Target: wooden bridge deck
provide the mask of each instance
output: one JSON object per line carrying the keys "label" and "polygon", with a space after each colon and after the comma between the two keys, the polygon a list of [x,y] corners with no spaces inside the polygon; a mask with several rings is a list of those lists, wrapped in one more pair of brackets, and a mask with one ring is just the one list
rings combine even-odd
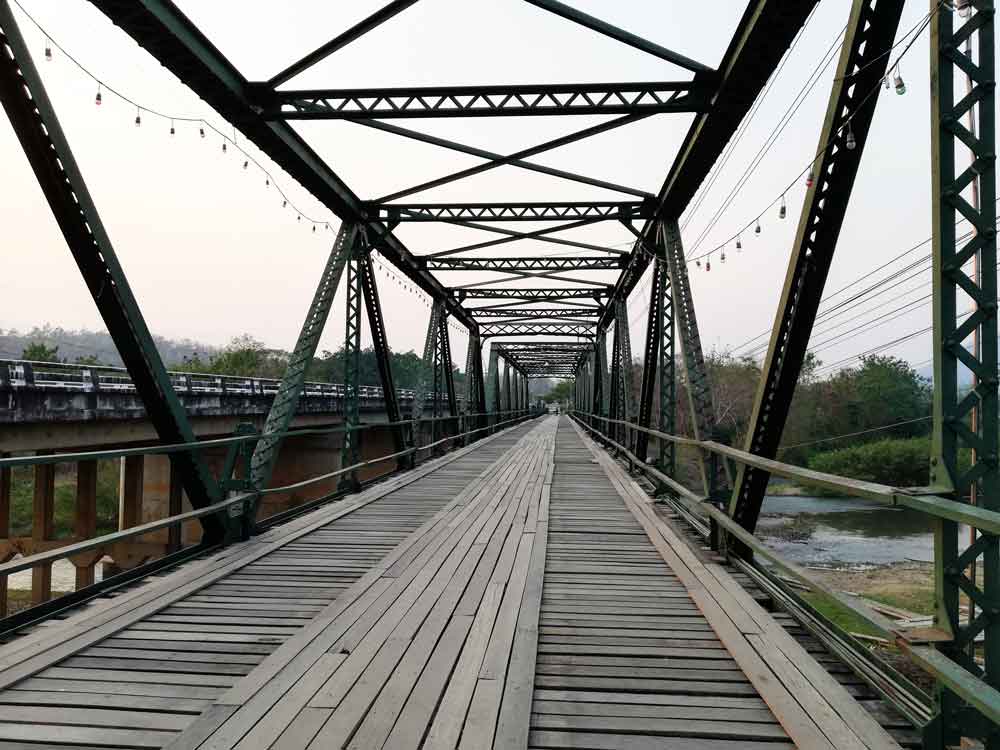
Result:
{"label": "wooden bridge deck", "polygon": [[102,748],[279,748],[595,748],[718,750],[725,748],[890,748],[899,746],[871,716],[718,565],[703,559],[659,518],[645,495],[613,461],[592,447],[567,418],[550,417],[512,429],[369,489],[348,501],[325,508],[17,639],[0,650],[0,748],[27,750]]}

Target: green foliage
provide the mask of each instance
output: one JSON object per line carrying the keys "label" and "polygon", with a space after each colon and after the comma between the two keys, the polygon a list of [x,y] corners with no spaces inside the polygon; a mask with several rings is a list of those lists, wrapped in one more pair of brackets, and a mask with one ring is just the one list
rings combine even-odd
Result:
{"label": "green foliage", "polygon": [[810,469],[857,479],[899,486],[926,486],[929,481],[930,438],[925,436],[905,439],[884,439],[817,454],[811,457],[808,464]]}
{"label": "green foliage", "polygon": [[44,341],[33,341],[25,346],[21,355],[21,359],[37,362],[49,362],[56,363],[61,361],[58,355],[59,346],[47,346]]}
{"label": "green foliage", "polygon": [[[97,502],[97,534],[105,534],[117,530],[118,515],[119,465],[116,460],[98,461]],[[31,534],[33,516],[34,470],[28,467],[12,469],[10,522],[12,536],[22,536]],[[54,523],[56,536],[61,538],[73,535],[76,503],[76,484],[75,471],[71,465],[59,464],[56,471],[55,488]]]}
{"label": "green foliage", "polygon": [[[343,346],[336,352],[324,351],[320,357],[314,359],[307,372],[307,379],[324,382],[343,382],[346,363],[346,353]],[[412,350],[404,353],[392,352],[391,357],[391,365],[395,387],[402,389],[416,389],[422,370],[422,358]],[[360,385],[380,386],[381,382],[374,347],[367,347],[360,352]],[[461,395],[464,391],[465,377],[458,368],[453,368],[456,388]]]}
{"label": "green foliage", "polygon": [[209,355],[205,360],[196,352],[183,360],[180,364],[172,365],[170,369],[181,371],[221,375],[252,376],[267,378],[281,378],[287,365],[288,356],[286,352],[266,348],[263,343],[255,339],[247,333],[232,339],[222,351]]}
{"label": "green foliage", "polygon": [[574,388],[574,381],[570,380],[562,380],[555,384],[543,397],[545,403],[572,401]]}

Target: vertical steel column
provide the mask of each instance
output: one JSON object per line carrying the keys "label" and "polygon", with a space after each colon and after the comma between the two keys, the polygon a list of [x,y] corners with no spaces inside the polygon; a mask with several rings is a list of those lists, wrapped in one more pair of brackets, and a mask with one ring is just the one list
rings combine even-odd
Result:
{"label": "vertical steel column", "polygon": [[[626,422],[632,422],[635,416],[632,350],[631,344],[629,320],[626,302],[623,298],[617,302],[618,310],[616,314],[616,322],[618,326],[620,381],[620,391],[618,395],[620,402],[618,411],[620,419]],[[623,444],[631,449],[633,431],[623,426],[619,433]]]}
{"label": "vertical steel column", "polygon": [[[7,1],[0,0],[0,99],[64,237],[162,443],[187,443],[196,440],[184,410],[178,399],[90,193]],[[198,452],[170,454],[193,508],[203,508],[219,500],[219,489]],[[225,535],[226,523],[222,516],[208,516],[200,520],[207,540],[219,540]]]}
{"label": "vertical steel column", "polygon": [[[607,416],[605,409],[605,384],[607,380],[607,351],[606,330],[599,329],[595,339],[595,350],[592,401],[591,412],[599,416]],[[598,423],[594,420],[591,425],[595,429],[604,431],[607,425]]]}
{"label": "vertical steel column", "polygon": [[[796,236],[746,437],[745,451],[773,459],[778,449],[842,225],[884,77],[904,0],[854,0],[812,169],[814,184],[807,192],[800,216]],[[759,468],[740,466],[730,502],[731,516],[749,531],[754,530],[770,475]]]}
{"label": "vertical steel column", "polygon": [[[663,220],[659,227],[665,249],[676,318],[680,336],[682,366],[692,424],[693,437],[697,440],[711,440],[715,435],[715,415],[710,382],[705,364],[689,281],[683,245],[676,220]],[[699,451],[699,465],[705,496],[711,496],[715,488],[715,475],[710,457]]]}
{"label": "vertical steel column", "polygon": [[[439,324],[438,346],[439,350],[437,359],[441,372],[440,382],[444,384],[449,416],[458,418],[458,409],[457,396],[454,379],[454,369],[451,356],[449,329],[447,317],[447,311],[443,310]],[[458,433],[457,424],[457,419],[450,419],[444,423],[448,428],[449,435]]]}
{"label": "vertical steel column", "polygon": [[314,356],[345,268],[354,252],[358,237],[358,227],[353,224],[343,224],[339,231],[308,311],[286,369],[271,406],[259,441],[251,459],[250,479],[255,488],[264,489],[270,480],[284,434],[291,425],[306,378],[307,369]]}
{"label": "vertical steel column", "polygon": [[[934,2],[931,9],[931,77],[933,251],[934,425],[930,483],[962,500],[976,484],[978,501],[989,510],[1000,511],[1000,447],[998,393],[997,256],[996,224],[995,7],[992,0],[975,0],[969,4],[970,16],[965,20]],[[935,530],[935,626],[952,634],[953,640],[939,644],[942,652],[994,688],[1000,688],[1000,545],[996,536],[979,532],[977,540],[960,554],[957,523],[938,518]],[[936,693],[938,714],[925,735],[925,747],[942,747],[962,736],[982,737],[988,750],[1000,749],[1000,731],[939,685]],[[975,232],[961,245],[954,226],[960,215],[970,222]],[[980,633],[984,634],[982,668],[966,651]],[[971,92],[961,97],[954,88],[957,73],[971,79]],[[958,454],[964,449],[974,449],[972,465],[963,473],[958,467]],[[963,194],[979,179],[980,208],[973,207]],[[979,380],[968,392],[960,383],[959,364]],[[966,621],[960,614],[960,596],[964,591],[975,614]],[[971,278],[963,268],[978,255],[980,279]],[[955,152],[972,157],[970,165],[959,171]],[[981,416],[975,430],[970,428],[969,416],[978,404]],[[980,344],[979,357],[965,345],[978,333]],[[972,580],[966,571],[975,562],[983,581]],[[975,128],[966,128],[962,118],[971,114]],[[973,53],[967,57],[960,48],[968,41]],[[965,318],[966,300],[971,303],[972,313]]]}
{"label": "vertical steel column", "polygon": [[[363,295],[362,289],[361,256],[368,251],[362,247],[362,242],[357,242],[347,267],[345,340],[344,351],[344,428],[341,457],[342,469],[360,462],[360,433],[357,429],[360,423],[360,360]],[[342,489],[356,490],[359,486],[356,470],[343,475],[339,484]]]}
{"label": "vertical steel column", "polygon": [[[485,427],[488,419],[486,415],[487,405],[482,357],[482,343],[479,334],[470,334],[469,347],[474,347],[473,370],[475,377],[475,396],[473,412],[481,415],[476,420],[476,428]],[[482,437],[481,432],[474,437]]]}
{"label": "vertical steel column", "polygon": [[[504,363],[502,389],[502,404],[501,411],[506,412],[511,411],[511,390],[510,367],[509,363],[505,358]],[[507,419],[506,414],[503,419]]]}
{"label": "vertical steel column", "polygon": [[[659,416],[657,427],[662,432],[673,435],[675,430],[674,415],[675,386],[673,360],[673,308],[662,236],[658,234],[652,272],[650,299],[646,330],[646,341],[638,418],[639,426],[651,428],[655,400],[659,400]],[[675,471],[674,444],[668,441],[658,440],[659,449],[657,465],[669,476],[673,476]],[[647,459],[649,439],[647,434],[640,432],[636,435],[636,453],[642,461]],[[659,394],[655,392],[659,381]]]}
{"label": "vertical steel column", "polygon": [[606,414],[611,421],[603,426],[607,428],[607,434],[614,441],[619,442],[620,426],[613,422],[622,418],[621,413],[622,404],[621,395],[622,388],[621,339],[620,310],[616,310],[616,315],[614,322],[610,376],[608,391],[609,395],[608,410]]}
{"label": "vertical steel column", "polygon": [[[376,278],[373,270],[370,249],[365,248],[359,260],[361,279],[375,355],[381,383],[387,421],[391,423],[401,422],[401,413],[391,365],[392,359],[391,349],[389,345],[381,307]],[[391,429],[395,451],[402,451],[405,446],[405,430],[400,424]],[[401,458],[400,464],[407,463]]]}
{"label": "vertical steel column", "polygon": [[486,389],[486,398],[488,406],[488,410],[492,413],[491,424],[495,425],[499,420],[498,414],[501,410],[500,401],[501,395],[500,391],[499,368],[499,356],[495,345],[491,345],[490,351]]}
{"label": "vertical steel column", "polygon": [[[444,311],[443,303],[435,302],[432,306],[425,340],[420,377],[414,393],[411,418],[415,420],[422,420],[428,392],[435,388],[436,372],[436,363],[438,352],[438,338],[440,331],[440,324]],[[420,423],[413,424],[414,445],[416,444],[420,429]],[[433,395],[436,404],[437,395],[436,391]]]}

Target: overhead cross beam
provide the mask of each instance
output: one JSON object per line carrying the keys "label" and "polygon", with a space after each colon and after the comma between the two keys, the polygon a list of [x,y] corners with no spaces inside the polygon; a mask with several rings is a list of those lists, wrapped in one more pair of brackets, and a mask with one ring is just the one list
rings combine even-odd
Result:
{"label": "overhead cross beam", "polygon": [[530,308],[526,309],[480,308],[467,308],[468,312],[477,319],[488,318],[516,318],[535,319],[576,318],[595,317],[600,313],[597,307],[589,309],[573,308],[560,308],[544,309]]}
{"label": "overhead cross beam", "polygon": [[501,322],[492,322],[481,325],[480,333],[483,338],[512,335],[547,335],[585,337],[589,338],[594,335],[594,323],[546,322],[513,322],[509,323]]}
{"label": "overhead cross beam", "polygon": [[427,269],[442,271],[503,271],[512,272],[584,270],[620,270],[624,264],[620,257],[611,256],[601,257],[523,257],[501,258],[465,258],[461,259],[445,258],[436,258],[423,261]]}
{"label": "overhead cross beam", "polygon": [[651,201],[627,202],[618,201],[590,202],[573,202],[483,203],[371,204],[369,209],[373,217],[383,221],[402,222],[432,222],[449,220],[504,221],[563,221],[571,219],[580,220],[625,220],[650,218],[653,214]]}
{"label": "overhead cross beam", "polygon": [[701,82],[668,81],[664,82],[641,82],[464,86],[328,89],[277,91],[267,84],[260,85],[253,100],[265,120],[302,120],[473,117],[479,116],[584,115],[684,112],[704,112],[708,106],[708,89]]}
{"label": "overhead cross beam", "polygon": [[533,289],[529,288],[480,288],[461,289],[455,291],[463,298],[508,298],[528,301],[543,300],[590,299],[599,300],[612,292],[609,286],[598,289],[546,288]]}

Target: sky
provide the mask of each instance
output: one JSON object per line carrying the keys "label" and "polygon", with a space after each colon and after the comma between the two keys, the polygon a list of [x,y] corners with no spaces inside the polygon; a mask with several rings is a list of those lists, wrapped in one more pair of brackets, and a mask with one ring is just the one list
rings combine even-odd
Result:
{"label": "sky", "polygon": [[[220,345],[245,332],[275,348],[291,349],[330,249],[339,221],[86,0],[20,0],[14,11],[149,326],[156,334]],[[849,0],[822,1],[701,204],[682,216],[684,246],[695,256],[719,246],[759,215],[762,232],[713,255],[711,269],[689,267],[704,348],[762,355],[746,342],[771,328],[806,188],[798,176],[815,152],[837,60],[827,66],[748,180],[701,241],[702,233],[846,25]],[[294,79],[288,88],[610,81],[686,80],[690,73],[607,39],[518,0],[422,0],[388,23]],[[827,284],[827,296],[852,283],[878,278],[929,252],[929,244],[874,274],[875,269],[930,237],[930,149],[927,29],[899,62],[907,94],[883,90]],[[22,330],[47,323],[68,328],[104,328],[7,120],[0,117],[0,220],[3,224],[0,327]],[[331,3],[326,0],[181,2],[179,6],[250,80],[264,80],[382,5],[383,0]],[[295,122],[294,126],[359,196],[368,200],[480,162],[478,158],[399,138],[346,121]],[[632,125],[537,157],[537,162],[657,193],[693,116],[661,113]],[[713,67],[719,63],[746,3],[734,0],[713,3],[573,0],[576,7]],[[882,325],[851,333],[853,328],[929,293],[930,272],[919,272],[903,286],[816,328],[811,345],[830,369],[855,363],[855,355],[931,324],[929,305],[917,303]],[[563,117],[462,118],[392,121],[403,126],[497,152],[511,152],[608,119],[580,115]],[[507,166],[409,198],[414,201],[622,200],[621,194]],[[383,270],[378,275],[390,345],[397,351],[422,348],[429,308]],[[493,237],[477,231],[449,226],[408,224],[396,234],[417,255]],[[611,222],[560,236],[622,249],[630,244],[627,229]],[[640,354],[649,287],[642,282],[628,303],[634,351]],[[339,293],[319,348],[337,349],[344,338],[344,295]],[[531,241],[506,244],[479,255],[558,255],[567,249]],[[931,355],[929,333],[885,351],[923,367]],[[900,37],[928,15],[928,2],[908,1],[900,25]],[[139,110],[103,87],[101,106],[94,105],[98,85],[66,56],[139,105]],[[457,328],[452,335],[453,359],[464,368],[467,336]],[[221,131],[259,162],[243,169],[244,157],[230,148],[223,154]],[[212,126],[202,140],[196,124],[162,118],[153,112],[207,120]],[[446,286],[491,277],[453,272],[439,276]],[[42,60],[47,38],[22,12],[30,14],[58,46],[50,63]],[[784,192],[788,212],[783,221],[774,202]],[[611,275],[591,271],[578,277],[611,282]],[[283,209],[279,186],[292,205]]]}

